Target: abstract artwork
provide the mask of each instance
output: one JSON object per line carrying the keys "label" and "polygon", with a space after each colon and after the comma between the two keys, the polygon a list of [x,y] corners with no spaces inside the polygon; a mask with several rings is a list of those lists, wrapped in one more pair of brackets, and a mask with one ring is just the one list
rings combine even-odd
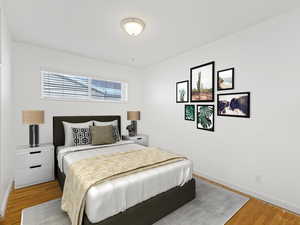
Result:
{"label": "abstract artwork", "polygon": [[249,118],[250,116],[250,92],[242,92],[238,93],[219,94],[217,103],[218,107],[218,116],[223,116],[240,117]]}
{"label": "abstract artwork", "polygon": [[190,74],[191,102],[213,102],[214,100],[214,81],[215,67],[215,63],[213,62],[209,62],[211,63],[204,64],[190,69]]}
{"label": "abstract artwork", "polygon": [[197,128],[209,131],[214,131],[214,105],[197,105]]}
{"label": "abstract artwork", "polygon": [[234,89],[234,68],[229,68],[229,69],[218,71],[217,78],[218,88],[217,86],[218,91],[225,90],[229,90]]}
{"label": "abstract artwork", "polygon": [[185,120],[194,121],[195,121],[195,105],[185,105]]}
{"label": "abstract artwork", "polygon": [[189,84],[188,80],[184,81],[178,82],[176,84],[176,102],[179,103],[184,103],[189,102]]}

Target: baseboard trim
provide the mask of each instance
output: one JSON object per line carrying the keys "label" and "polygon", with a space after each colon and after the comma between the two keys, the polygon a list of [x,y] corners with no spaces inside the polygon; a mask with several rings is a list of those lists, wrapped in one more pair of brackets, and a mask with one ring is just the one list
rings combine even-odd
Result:
{"label": "baseboard trim", "polygon": [[4,193],[4,197],[3,201],[0,206],[0,220],[3,220],[4,219],[7,206],[9,196],[11,191],[13,187],[13,181],[11,181],[9,185],[5,191]]}
{"label": "baseboard trim", "polygon": [[270,197],[265,194],[260,194],[249,190],[240,186],[229,183],[224,180],[213,177],[199,171],[194,170],[194,174],[212,181],[230,188],[237,191],[245,194],[255,198],[266,202],[278,207],[282,208],[298,215],[300,215],[300,208],[299,208],[284,201]]}

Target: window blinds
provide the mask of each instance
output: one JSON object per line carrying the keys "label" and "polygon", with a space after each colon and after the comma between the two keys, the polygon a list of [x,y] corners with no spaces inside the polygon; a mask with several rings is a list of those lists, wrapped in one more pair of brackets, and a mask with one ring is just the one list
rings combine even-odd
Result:
{"label": "window blinds", "polygon": [[123,82],[102,80],[94,79],[82,76],[61,74],[61,73],[48,72],[42,71],[41,74],[41,92],[42,98],[68,99],[90,100],[113,101],[127,101],[127,83]]}
{"label": "window blinds", "polygon": [[65,98],[74,98],[87,99],[89,95],[89,91],[88,84],[89,82],[87,78],[79,76],[67,75],[55,73],[46,72],[42,72],[42,97]]}

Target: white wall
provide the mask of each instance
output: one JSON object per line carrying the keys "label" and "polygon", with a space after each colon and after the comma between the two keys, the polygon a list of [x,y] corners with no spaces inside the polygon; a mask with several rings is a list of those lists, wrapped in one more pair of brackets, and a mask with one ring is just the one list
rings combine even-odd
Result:
{"label": "white wall", "polygon": [[[127,134],[126,127],[128,123],[126,119],[126,110],[139,110],[141,105],[141,86],[140,73],[136,70],[125,66],[121,66],[73,55],[59,51],[43,48],[21,43],[14,43],[13,49],[14,61],[14,69],[15,83],[14,87],[15,95],[15,121],[16,125],[15,138],[17,144],[28,144],[28,126],[21,123],[21,111],[27,109],[38,109],[45,110],[45,124],[40,125],[40,143],[52,142],[52,116],[81,115],[122,115],[122,132]],[[129,101],[126,103],[114,103],[92,102],[60,101],[41,99],[40,90],[40,70],[48,70],[56,72],[69,73],[96,77],[105,79],[125,81],[128,82],[129,90],[128,97]]]}
{"label": "white wall", "polygon": [[[299,128],[300,120],[299,113],[300,107],[299,103],[300,95],[299,87],[300,79],[299,70],[300,48],[300,32],[299,28],[300,16],[300,9],[288,14],[277,17],[248,29],[171,59],[148,69],[144,75],[144,98],[142,126],[144,132],[150,135],[151,144],[172,150],[190,157],[194,162],[195,172],[210,178],[300,213],[300,184],[299,173],[300,169]],[[220,117],[216,116],[215,125],[215,132],[208,132],[201,130],[197,130],[195,122],[184,121],[184,104],[175,104],[175,82],[189,79],[189,68],[208,62],[213,60],[216,62],[216,71],[232,67],[236,68],[235,91],[251,91],[252,103],[251,119]]]}
{"label": "white wall", "polygon": [[5,207],[12,183],[14,175],[14,159],[15,149],[13,136],[13,125],[12,121],[13,109],[12,81],[11,64],[11,39],[10,34],[8,28],[4,9],[0,2],[0,22],[1,30],[0,28],[1,36],[1,53],[0,88],[0,216],[4,214]]}

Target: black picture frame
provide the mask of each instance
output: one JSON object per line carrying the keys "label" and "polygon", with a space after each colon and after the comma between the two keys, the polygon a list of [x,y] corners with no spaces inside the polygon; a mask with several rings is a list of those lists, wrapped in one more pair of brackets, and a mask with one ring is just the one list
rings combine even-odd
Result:
{"label": "black picture frame", "polygon": [[[217,74],[217,90],[220,91],[229,90],[233,90],[234,88],[235,82],[234,84],[235,80],[235,68],[233,67],[231,68],[230,68],[218,71]],[[233,71],[231,72],[232,80],[232,87],[228,88],[220,88],[219,84],[220,78],[220,74],[224,72],[226,72],[227,71]]]}
{"label": "black picture frame", "polygon": [[[187,80],[183,80],[185,81],[181,81],[176,83],[176,103],[188,103],[189,101],[189,81]],[[178,88],[179,85],[183,83],[186,83],[186,92],[187,100],[185,101],[181,101],[177,98],[179,97],[178,94],[179,91]]]}
{"label": "black picture frame", "polygon": [[[197,129],[198,129],[214,132],[215,130],[215,106],[213,104],[207,105],[202,104],[198,104],[196,109],[196,113],[197,117],[196,124]],[[198,125],[200,122],[199,116],[200,110],[199,112],[199,107],[211,107],[212,109],[212,127],[208,129],[207,128],[199,127]]]}
{"label": "black picture frame", "polygon": [[[190,101],[193,102],[214,102],[215,88],[215,63],[216,62],[212,61],[208,63],[207,63],[194,67],[190,68]],[[211,90],[212,88],[210,99],[206,100],[204,99],[194,99],[193,96],[193,71],[198,69],[198,70],[204,67],[209,67],[207,66],[212,66],[211,77],[212,82],[211,83]],[[201,98],[201,96],[199,97]]]}
{"label": "black picture frame", "polygon": [[[218,116],[233,117],[246,118],[250,118],[251,100],[250,96],[251,96],[250,92],[239,92],[235,93],[217,94],[217,106],[218,106],[217,110],[217,114]],[[232,100],[225,100],[229,102],[228,103],[224,103],[225,99],[221,104],[221,97],[224,96],[237,96],[240,95],[244,95],[247,97],[246,102],[247,100],[247,105],[242,107],[240,106],[239,102],[235,103],[232,103]],[[223,104],[229,104],[227,107],[233,104],[239,106],[240,108],[241,113],[243,113],[246,115],[230,114],[226,114],[221,112],[224,111],[226,105]],[[245,97],[243,96],[242,96],[240,97]]]}
{"label": "black picture frame", "polygon": [[[195,105],[187,104],[186,104],[184,110],[184,116],[185,120],[190,121],[195,121]],[[189,119],[188,115],[187,114],[187,108],[189,108],[189,107],[193,109],[193,115],[192,119]]]}

